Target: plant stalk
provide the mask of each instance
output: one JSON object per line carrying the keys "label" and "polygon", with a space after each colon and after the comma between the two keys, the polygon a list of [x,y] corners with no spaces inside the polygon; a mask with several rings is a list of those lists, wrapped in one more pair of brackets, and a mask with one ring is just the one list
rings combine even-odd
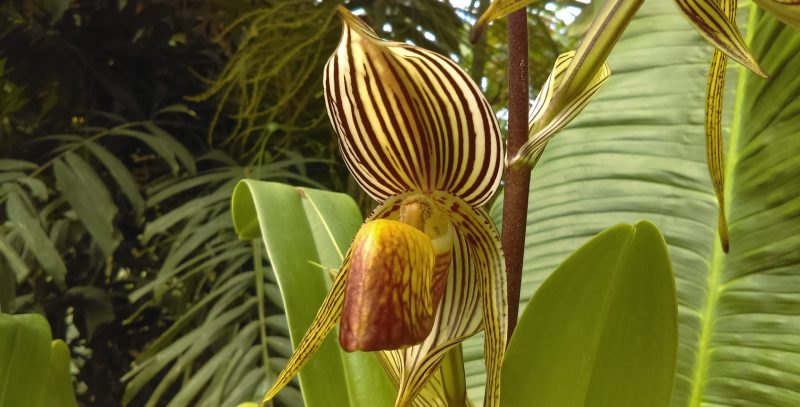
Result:
{"label": "plant stalk", "polygon": [[[528,196],[531,174],[530,169],[524,166],[506,167],[501,238],[505,257],[508,291],[508,337],[509,341],[516,325],[518,316],[522,266],[527,218]],[[508,39],[509,43],[508,68],[509,91],[507,157],[514,157],[519,149],[527,141],[528,127],[529,90],[528,83],[528,33],[526,8],[508,14]]]}

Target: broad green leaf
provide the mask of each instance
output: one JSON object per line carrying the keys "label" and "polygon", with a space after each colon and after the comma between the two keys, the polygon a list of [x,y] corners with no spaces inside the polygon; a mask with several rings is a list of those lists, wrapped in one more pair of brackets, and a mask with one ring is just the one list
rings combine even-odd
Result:
{"label": "broad green leaf", "polygon": [[[271,263],[280,286],[293,345],[297,346],[313,319],[321,302],[328,290],[330,278],[326,271],[315,264],[337,268],[342,259],[338,253],[345,253],[362,220],[357,207],[351,198],[343,194],[319,191],[263,181],[245,180],[238,184],[233,196],[232,209],[235,227],[241,239],[249,239],[263,237]],[[393,404],[396,392],[374,356],[368,353],[347,353],[341,350],[334,335],[330,335],[300,372],[299,379],[306,406],[352,405],[357,406]],[[322,262],[334,261],[333,265]]]}
{"label": "broad green leaf", "polygon": [[45,377],[47,373],[51,350],[51,334],[49,325],[46,319],[38,314],[29,314],[11,315],[0,313],[0,406],[6,407],[27,406],[39,406],[46,383]]}
{"label": "broad green leaf", "polygon": [[772,76],[767,81],[738,68],[728,78],[726,101],[733,104],[721,126],[728,131],[725,198],[730,231],[730,252],[726,255],[717,241],[717,205],[705,161],[704,128],[705,85],[710,53],[705,41],[683,21],[670,0],[646,1],[607,61],[616,72],[583,113],[551,142],[535,170],[531,190],[521,297],[526,301],[561,260],[606,225],[647,218],[657,225],[666,238],[676,279],[679,310],[679,353],[671,406],[751,405],[800,406],[800,250],[800,123],[800,34],[754,7],[739,10],[752,54]]}
{"label": "broad green leaf", "polygon": [[77,402],[73,388],[70,370],[71,357],[69,349],[63,340],[58,339],[52,341],[51,346],[49,364],[45,379],[45,384],[42,394],[42,399],[39,407],[77,407]]}
{"label": "broad green leaf", "polygon": [[669,405],[675,370],[677,346],[677,309],[674,280],[665,243],[658,229],[651,222],[643,221],[635,225],[618,225],[603,231],[568,257],[547,279],[529,302],[512,337],[503,367],[501,400],[505,406],[552,406],[665,407]]}
{"label": "broad green leaf", "polygon": [[107,188],[92,167],[76,154],[68,152],[63,159],[55,160],[54,169],[57,184],[61,192],[77,214],[80,220],[92,236],[95,242],[106,257],[111,256],[119,243],[119,233],[114,229],[113,220],[118,210]]}

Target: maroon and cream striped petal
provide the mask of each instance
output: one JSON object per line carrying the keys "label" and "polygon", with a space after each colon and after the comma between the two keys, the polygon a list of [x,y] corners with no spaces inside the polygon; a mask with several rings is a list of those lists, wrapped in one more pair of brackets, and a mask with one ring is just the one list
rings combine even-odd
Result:
{"label": "maroon and cream striped petal", "polygon": [[491,108],[478,87],[460,67],[446,57],[418,47],[379,39],[369,27],[345,9],[339,8],[344,23],[341,41],[325,68],[324,87],[329,116],[339,138],[341,151],[351,172],[370,196],[381,202],[394,195],[409,191],[431,192],[437,190],[449,192],[473,206],[481,206],[495,193],[500,181],[503,163],[503,146],[499,129]]}

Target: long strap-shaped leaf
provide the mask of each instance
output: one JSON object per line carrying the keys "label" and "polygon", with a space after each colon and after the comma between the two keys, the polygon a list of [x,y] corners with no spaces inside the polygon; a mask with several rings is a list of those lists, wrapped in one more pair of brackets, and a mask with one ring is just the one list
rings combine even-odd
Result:
{"label": "long strap-shaped leaf", "polygon": [[675,0],[680,11],[702,36],[718,49],[750,70],[760,76],[766,78],[767,76],[755,60],[735,24],[735,20],[730,20],[720,6],[712,0]]}
{"label": "long strap-shaped leaf", "polygon": [[552,137],[575,117],[587,104],[609,77],[610,71],[608,65],[604,63],[584,89],[564,105],[561,110],[554,114],[549,122],[543,125],[539,121],[545,116],[545,112],[551,108],[551,103],[554,95],[561,91],[561,86],[568,68],[575,54],[575,50],[559,55],[556,61],[554,68],[536,99],[529,113],[529,139],[520,149],[515,157],[511,161],[509,165],[524,164],[532,168],[538,159],[547,143]]}
{"label": "long strap-shaped leaf", "polygon": [[[723,250],[728,253],[729,245],[728,228],[725,213],[724,188],[724,175],[725,169],[723,148],[723,137],[721,127],[723,99],[727,58],[719,49],[715,49],[712,58],[709,70],[706,91],[705,121],[707,162],[712,182],[718,202],[718,233]],[[735,22],[736,10],[735,0],[721,0],[721,10],[729,21]]]}

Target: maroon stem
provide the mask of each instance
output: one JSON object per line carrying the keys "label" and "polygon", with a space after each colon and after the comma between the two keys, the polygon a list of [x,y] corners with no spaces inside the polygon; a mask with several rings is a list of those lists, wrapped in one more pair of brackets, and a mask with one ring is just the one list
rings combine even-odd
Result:
{"label": "maroon stem", "polygon": [[[518,315],[522,266],[524,250],[528,200],[528,196],[531,174],[530,170],[524,166],[515,166],[506,169],[502,229],[502,240],[505,256],[508,290],[508,332],[509,340],[516,326]],[[529,90],[528,89],[528,44],[527,21],[526,10],[524,8],[508,15],[508,36],[509,42],[508,65],[509,87],[508,126],[507,157],[513,157],[527,139]]]}

